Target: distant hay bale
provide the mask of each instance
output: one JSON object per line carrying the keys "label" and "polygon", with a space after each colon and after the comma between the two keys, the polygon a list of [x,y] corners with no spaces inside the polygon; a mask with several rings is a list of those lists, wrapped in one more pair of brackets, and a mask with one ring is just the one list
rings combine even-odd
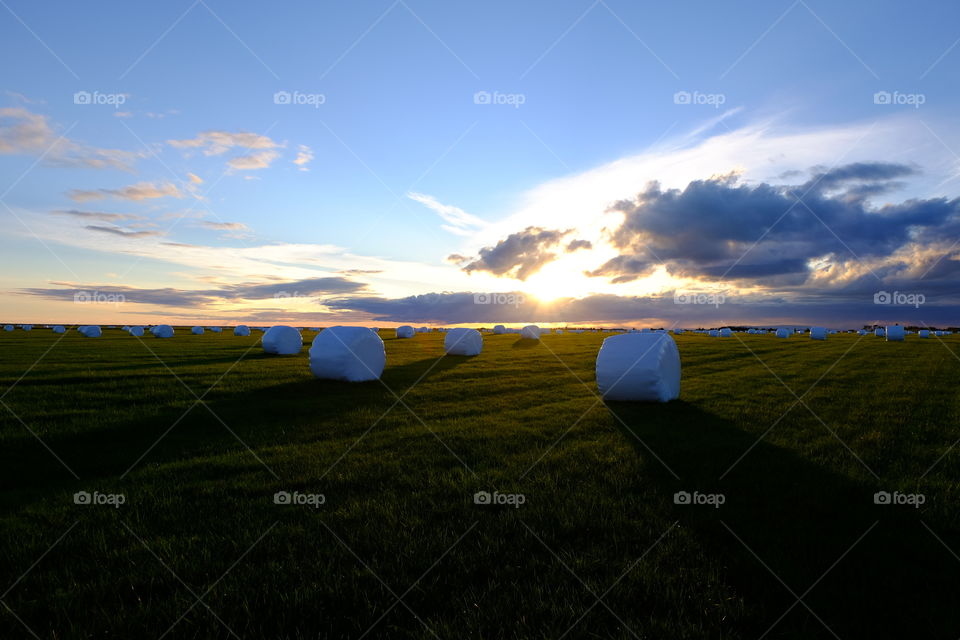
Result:
{"label": "distant hay bale", "polygon": [[302,347],[302,337],[300,332],[291,326],[281,325],[277,325],[269,328],[264,334],[262,338],[262,342],[265,353],[277,355],[293,355],[299,353]]}
{"label": "distant hay bale", "polygon": [[810,338],[816,340],[826,340],[828,332],[826,328],[822,327],[812,327],[810,330]]}
{"label": "distant hay bale", "polygon": [[928,339],[930,335],[930,331],[925,329],[923,330],[919,330],[918,333],[918,337],[922,338],[926,338]]}
{"label": "distant hay bale", "polygon": [[522,338],[529,339],[538,340],[540,337],[540,328],[536,325],[526,325],[521,329],[520,333]]}
{"label": "distant hay bale", "polygon": [[505,326],[501,324],[500,324],[493,326],[493,333],[497,335],[503,334],[507,333]]}
{"label": "distant hay bale", "polygon": [[722,337],[731,337],[732,335],[732,330],[729,328],[721,328],[719,331],[719,336]]}
{"label": "distant hay bale", "polygon": [[22,324],[21,327],[24,331],[31,331],[33,327],[33,325],[31,324]]}
{"label": "distant hay bale", "polygon": [[202,326],[195,326],[191,328],[191,333],[195,335],[202,335],[206,332]]}
{"label": "distant hay bale", "polygon": [[789,338],[792,333],[792,331],[788,329],[784,328],[777,329],[775,334],[777,338]]}
{"label": "distant hay bale", "polygon": [[174,336],[175,332],[172,326],[164,324],[154,326],[151,330],[152,335],[157,338],[171,338]]}
{"label": "distant hay bale", "polygon": [[142,337],[144,334],[144,328],[141,326],[132,326],[128,328],[128,333],[133,336],[138,337]]}
{"label": "distant hay bale", "polygon": [[905,335],[905,331],[903,326],[899,325],[886,326],[886,341],[904,341]]}
{"label": "distant hay bale", "polygon": [[10,324],[8,324],[4,326],[4,331],[6,331],[10,332],[14,331],[14,326]]}
{"label": "distant hay bale", "polygon": [[52,327],[52,331],[57,334],[61,334],[65,333],[66,330],[64,326],[60,325],[55,325],[57,326]]}
{"label": "distant hay bale", "polygon": [[250,328],[246,325],[237,325],[234,330],[234,336],[238,336],[245,337],[250,335]]}
{"label": "distant hay bale", "polygon": [[309,351],[310,370],[316,378],[356,382],[370,381],[379,379],[384,369],[386,360],[384,344],[379,336],[366,327],[333,326],[327,328],[316,336]]}
{"label": "distant hay bale", "polygon": [[678,398],[680,391],[681,367],[679,352],[673,338],[667,334],[624,333],[609,337],[604,340],[596,360],[596,378],[598,389],[605,400],[621,401],[666,402]]}
{"label": "distant hay bale", "polygon": [[100,326],[94,325],[78,327],[78,332],[85,337],[90,338],[96,338],[101,337],[102,333]]}
{"label": "distant hay bale", "polygon": [[217,333],[221,333],[223,328],[216,326],[213,327],[209,327],[209,330],[212,332]]}
{"label": "distant hay bale", "polygon": [[483,338],[479,331],[467,328],[455,328],[447,332],[444,338],[444,348],[447,355],[475,356],[481,353],[483,345]]}
{"label": "distant hay bale", "polygon": [[395,333],[395,338],[413,338],[416,332],[412,326],[406,325],[402,325],[404,326],[397,327]]}
{"label": "distant hay bale", "polygon": [[719,337],[720,334],[719,330],[709,330],[708,334],[710,338],[711,337]]}
{"label": "distant hay bale", "polygon": [[874,334],[877,337],[883,337],[885,336],[885,332],[884,328],[876,328]]}

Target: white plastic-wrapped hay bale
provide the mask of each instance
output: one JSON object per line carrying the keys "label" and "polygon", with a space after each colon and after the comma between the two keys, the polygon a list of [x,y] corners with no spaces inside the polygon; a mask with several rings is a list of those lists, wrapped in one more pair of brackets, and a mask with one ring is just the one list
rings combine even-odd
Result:
{"label": "white plastic-wrapped hay bale", "polygon": [[65,333],[66,329],[63,325],[57,325],[53,327],[52,326],[52,331],[57,334],[61,334]]}
{"label": "white plastic-wrapped hay bale", "polygon": [[24,324],[20,327],[25,331],[31,331],[33,327],[33,325],[31,324]]}
{"label": "white plastic-wrapped hay bale", "polygon": [[899,325],[886,326],[886,341],[904,341],[905,335],[905,331],[903,326]]}
{"label": "white plastic-wrapped hay bale", "polygon": [[4,331],[8,331],[9,332],[14,331],[14,326],[10,324],[8,324],[4,326]]}
{"label": "white plastic-wrapped hay bale", "polygon": [[522,328],[520,332],[521,338],[538,340],[540,337],[540,328],[536,325],[527,325]]}
{"label": "white plastic-wrapped hay bale", "polygon": [[732,330],[729,328],[721,328],[719,331],[719,336],[722,337],[731,337],[732,335]]}
{"label": "white plastic-wrapped hay bale", "polygon": [[85,326],[78,328],[78,332],[85,337],[94,338],[101,337],[102,333],[100,326],[94,325]]}
{"label": "white plastic-wrapped hay bale", "polygon": [[596,360],[596,378],[598,389],[605,400],[625,401],[667,402],[680,396],[681,366],[679,354],[674,338],[667,334],[627,333],[609,337],[604,340]]}
{"label": "white plastic-wrapped hay bale", "polygon": [[822,327],[811,327],[810,332],[810,338],[816,340],[826,340],[828,332],[826,328]]}
{"label": "white plastic-wrapped hay bale", "polygon": [[719,337],[720,334],[719,330],[709,330],[708,334],[710,338],[711,337]]}
{"label": "white plastic-wrapped hay bale", "polygon": [[495,335],[499,335],[507,333],[505,326],[501,324],[500,324],[493,326],[493,332]]}
{"label": "white plastic-wrapped hay bale", "polygon": [[784,328],[777,329],[775,334],[777,338],[789,338],[792,332],[788,329]]}
{"label": "white plastic-wrapped hay bale", "polygon": [[930,336],[930,331],[925,329],[923,330],[919,330],[918,333],[918,337],[928,339]]}
{"label": "white plastic-wrapped hay bale", "polygon": [[175,331],[172,326],[164,324],[154,326],[151,330],[152,335],[157,338],[171,338],[175,335]]}
{"label": "white plastic-wrapped hay bale", "polygon": [[480,355],[483,345],[483,338],[478,330],[467,328],[455,328],[447,332],[444,338],[444,346],[445,352],[449,355],[471,356]]}
{"label": "white plastic-wrapped hay bale", "polygon": [[131,326],[128,330],[129,334],[136,337],[142,337],[144,334],[144,327],[140,326]]}
{"label": "white plastic-wrapped hay bale", "polygon": [[265,353],[279,355],[293,355],[300,352],[303,343],[301,334],[298,330],[291,326],[281,325],[277,325],[269,328],[264,334],[262,338],[262,342]]}
{"label": "white plastic-wrapped hay bale", "polygon": [[396,338],[413,338],[416,332],[412,326],[406,325],[402,325],[404,326],[397,327],[395,333]]}
{"label": "white plastic-wrapped hay bale", "polygon": [[246,325],[237,325],[234,330],[234,336],[238,336],[245,337],[250,335],[250,328]]}
{"label": "white plastic-wrapped hay bale", "polygon": [[212,332],[217,333],[221,333],[223,328],[216,326],[213,327],[209,327],[209,330]]}
{"label": "white plastic-wrapped hay bale", "polygon": [[883,337],[885,336],[885,332],[884,328],[876,328],[874,334],[877,337]]}
{"label": "white plastic-wrapped hay bale", "polygon": [[365,327],[333,326],[325,329],[316,336],[309,351],[310,370],[316,378],[356,382],[370,381],[379,379],[384,369],[386,360],[384,344],[379,336]]}
{"label": "white plastic-wrapped hay bale", "polygon": [[196,326],[192,327],[191,332],[194,335],[202,335],[206,332],[202,326]]}
{"label": "white plastic-wrapped hay bale", "polygon": [[564,330],[560,329],[557,329],[555,333],[558,335],[562,335],[564,334]]}

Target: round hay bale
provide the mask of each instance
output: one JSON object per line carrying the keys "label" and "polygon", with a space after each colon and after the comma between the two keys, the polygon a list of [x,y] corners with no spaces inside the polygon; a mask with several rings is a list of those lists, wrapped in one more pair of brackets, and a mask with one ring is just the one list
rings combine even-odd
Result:
{"label": "round hay bale", "polygon": [[777,338],[789,338],[792,333],[792,331],[788,329],[784,328],[777,329],[775,334]]}
{"label": "round hay bale", "polygon": [[828,332],[826,328],[822,327],[811,327],[810,332],[810,338],[816,340],[826,340]]}
{"label": "round hay bale", "polygon": [[175,331],[172,326],[164,324],[160,325],[157,325],[151,328],[151,332],[154,337],[159,338],[171,338],[175,335]]}
{"label": "round hay bale", "polygon": [[719,330],[709,330],[708,335],[710,337],[719,337],[720,333]]}
{"label": "round hay bale", "polygon": [[195,326],[191,328],[191,333],[195,335],[202,335],[206,332],[202,326]]}
{"label": "round hay bale", "polygon": [[327,328],[316,336],[309,351],[310,370],[316,378],[356,382],[370,381],[379,379],[385,367],[386,359],[384,344],[379,336],[365,327],[335,326]]}
{"label": "round hay bale", "polygon": [[721,328],[719,331],[719,337],[731,337],[732,335],[732,330],[729,328]]}
{"label": "round hay bale", "polygon": [[605,400],[621,401],[666,402],[678,398],[680,392],[681,366],[679,353],[674,339],[668,334],[625,333],[606,338],[603,342],[596,361],[596,378],[598,389]]}
{"label": "round hay bale", "polygon": [[528,339],[539,340],[540,336],[540,328],[536,325],[527,325],[522,328],[520,332],[521,338]]}
{"label": "round hay bale", "polygon": [[281,325],[277,325],[269,328],[264,334],[262,338],[262,342],[265,353],[279,355],[291,355],[298,354],[303,346],[302,337],[300,332],[292,326]]}
{"label": "round hay bale", "polygon": [[508,333],[504,325],[500,324],[494,326],[493,331],[494,334],[497,335]]}
{"label": "round hay bale", "polygon": [[887,326],[885,331],[886,337],[886,341],[904,341],[905,335],[905,330],[903,326],[899,325],[895,325],[891,326]]}
{"label": "round hay bale", "polygon": [[245,337],[250,335],[250,328],[245,325],[237,325],[234,330],[234,336],[241,336]]}
{"label": "round hay bale", "polygon": [[33,325],[31,324],[24,324],[20,327],[25,331],[31,331],[33,327]]}
{"label": "round hay bale", "polygon": [[140,326],[131,326],[128,330],[129,334],[136,337],[142,337],[144,334],[144,327]]}
{"label": "round hay bale", "polygon": [[85,326],[78,328],[78,332],[85,337],[90,338],[96,338],[101,337],[102,333],[100,326],[94,325]]}
{"label": "round hay bale", "polygon": [[404,326],[397,327],[395,333],[395,338],[413,338],[416,332],[412,326],[406,325],[402,325]]}
{"label": "round hay bale", "polygon": [[447,332],[444,338],[444,348],[447,355],[475,356],[481,353],[483,345],[483,338],[478,330],[467,328],[455,328]]}
{"label": "round hay bale", "polygon": [[219,333],[223,332],[221,327],[209,327],[210,332]]}
{"label": "round hay bale", "polygon": [[60,325],[55,325],[57,326],[52,327],[52,331],[57,334],[61,334],[65,333],[66,330],[64,326]]}
{"label": "round hay bale", "polygon": [[884,337],[885,335],[885,329],[883,328],[876,328],[873,334],[877,337]]}
{"label": "round hay bale", "polygon": [[14,326],[10,324],[8,324],[4,326],[4,331],[9,331],[7,332],[14,331]]}

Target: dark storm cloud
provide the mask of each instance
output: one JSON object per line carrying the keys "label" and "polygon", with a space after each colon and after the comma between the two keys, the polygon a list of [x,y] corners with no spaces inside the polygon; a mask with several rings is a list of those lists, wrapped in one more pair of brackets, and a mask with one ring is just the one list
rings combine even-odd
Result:
{"label": "dark storm cloud", "polygon": [[914,199],[873,208],[864,199],[890,189],[892,179],[913,175],[915,168],[887,163],[858,163],[816,173],[807,183],[798,186],[740,185],[734,175],[690,182],[686,188],[663,190],[657,182],[650,183],[634,200],[619,201],[611,208],[624,214],[623,224],[610,235],[621,254],[587,274],[624,281],[647,275],[662,263],[672,275],[712,279],[748,280],[764,285],[767,279],[791,275],[802,281],[810,274],[809,262],[825,256],[835,261],[886,258],[918,240],[943,241],[944,231],[960,230],[960,199]]}
{"label": "dark storm cloud", "polygon": [[563,237],[571,231],[549,230],[531,226],[520,232],[514,233],[499,241],[495,246],[482,248],[479,252],[479,257],[463,267],[463,271],[469,273],[475,271],[486,271],[498,276],[508,275],[523,280],[534,274],[544,265],[552,261],[557,255],[549,250],[558,244]]}
{"label": "dark storm cloud", "polygon": [[757,296],[751,297],[723,296],[719,304],[692,304],[679,301],[692,299],[690,295],[675,297],[675,291],[654,297],[634,297],[600,294],[579,299],[567,298],[544,304],[518,293],[503,296],[514,296],[511,304],[497,304],[492,296],[469,292],[437,293],[394,299],[375,297],[346,297],[324,302],[331,309],[368,314],[369,321],[403,323],[492,325],[498,323],[550,322],[639,326],[714,327],[729,325],[825,325],[835,328],[858,328],[864,324],[889,323],[940,325],[960,324],[960,295],[956,292],[935,296],[935,306],[885,305],[873,302],[878,285],[864,281],[859,288],[825,297],[797,298],[778,296]]}
{"label": "dark storm cloud", "polygon": [[80,299],[97,299],[92,293],[111,294],[111,300],[119,298],[128,303],[147,304],[170,306],[196,306],[225,301],[305,298],[361,292],[366,288],[365,284],[338,277],[320,277],[314,278],[265,284],[249,284],[227,285],[217,288],[198,290],[167,288],[148,289],[114,285],[78,285],[70,283],[53,283],[57,287],[17,289],[14,293],[64,301],[74,301],[78,293],[91,294]]}

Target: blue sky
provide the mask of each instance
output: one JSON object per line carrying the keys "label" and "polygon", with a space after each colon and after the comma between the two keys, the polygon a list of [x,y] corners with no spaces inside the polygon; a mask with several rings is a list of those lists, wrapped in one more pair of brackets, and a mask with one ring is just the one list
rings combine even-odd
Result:
{"label": "blue sky", "polygon": [[[875,321],[954,323],[958,176],[960,138],[955,125],[960,7],[944,3],[844,2],[641,3],[633,2],[286,2],[276,6],[215,1],[151,3],[45,3],[5,0],[0,10],[0,53],[6,61],[0,98],[1,296],[7,321],[154,322],[426,323],[509,321],[709,324],[814,322],[854,326]],[[637,198],[652,180],[685,196],[682,213]],[[528,302],[515,307],[477,306],[467,294],[482,292],[522,292]],[[845,180],[808,202],[796,188],[849,165]],[[923,306],[873,305],[873,293],[889,289],[924,294]],[[712,308],[676,305],[676,293],[721,293],[727,303]],[[714,199],[696,199],[690,185],[733,172],[738,180],[705,185]],[[78,290],[123,303],[75,304]],[[842,208],[859,189],[870,192],[858,209]],[[897,227],[891,237],[878,241],[872,227]],[[708,231],[717,220],[742,232]],[[661,225],[663,216],[684,218],[679,227]],[[895,208],[911,198],[922,202],[905,212]],[[785,217],[764,205],[796,207]],[[769,187],[782,199],[760,198]]]}

